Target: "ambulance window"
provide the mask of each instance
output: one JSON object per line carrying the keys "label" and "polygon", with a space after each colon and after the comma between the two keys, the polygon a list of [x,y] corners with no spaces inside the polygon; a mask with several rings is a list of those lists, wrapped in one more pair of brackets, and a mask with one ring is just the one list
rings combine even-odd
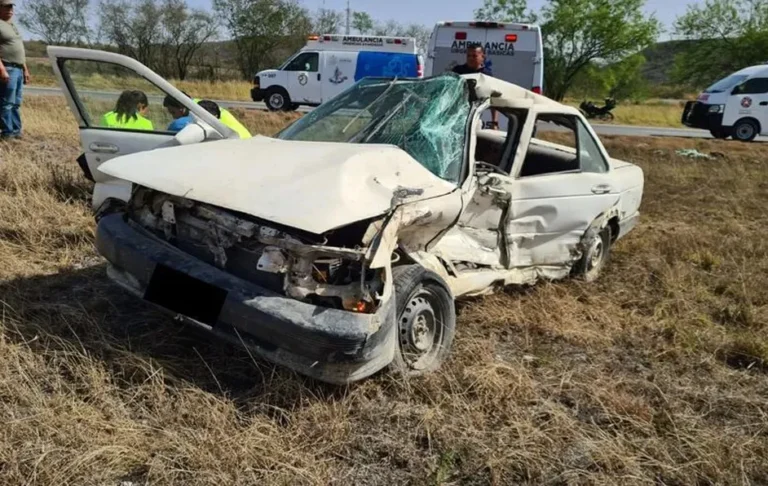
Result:
{"label": "ambulance window", "polygon": [[319,53],[302,53],[291,61],[284,69],[286,71],[300,71],[317,72],[319,63]]}
{"label": "ambulance window", "polygon": [[62,73],[66,79],[71,93],[88,128],[156,132],[166,133],[179,131],[189,120],[188,113],[183,105],[152,83],[127,67],[102,61],[67,59],[61,65]]}
{"label": "ambulance window", "polygon": [[742,85],[738,87],[738,92],[733,94],[763,94],[768,93],[768,78],[753,78],[748,80]]}

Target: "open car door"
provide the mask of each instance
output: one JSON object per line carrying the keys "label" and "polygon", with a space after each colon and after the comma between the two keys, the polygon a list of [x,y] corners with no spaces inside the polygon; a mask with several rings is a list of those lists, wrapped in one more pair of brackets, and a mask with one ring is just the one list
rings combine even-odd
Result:
{"label": "open car door", "polygon": [[100,165],[115,157],[172,145],[178,130],[171,124],[180,113],[166,109],[163,101],[172,99],[187,110],[195,123],[202,126],[205,134],[205,141],[238,138],[237,134],[160,76],[139,62],[129,57],[105,51],[55,46],[49,46],[47,50],[53,69],[72,112],[78,122],[83,153],[78,161],[86,176],[95,182],[92,204],[95,210],[108,198],[130,199],[131,183],[108,176],[98,170]]}

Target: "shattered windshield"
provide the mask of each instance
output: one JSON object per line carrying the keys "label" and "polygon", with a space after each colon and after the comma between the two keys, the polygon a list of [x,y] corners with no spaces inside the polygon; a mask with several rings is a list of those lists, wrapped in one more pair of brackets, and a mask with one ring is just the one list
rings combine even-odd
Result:
{"label": "shattered windshield", "polygon": [[454,182],[458,181],[462,163],[470,108],[467,84],[465,80],[452,74],[421,80],[387,80],[368,78],[362,80],[335,98],[317,108],[277,135],[279,139],[290,140],[381,144],[389,144],[398,146],[438,177]]}
{"label": "shattered windshield", "polygon": [[739,84],[743,81],[749,77],[746,75],[731,75],[717,82],[708,88],[703,92],[708,93],[720,93],[725,91]]}

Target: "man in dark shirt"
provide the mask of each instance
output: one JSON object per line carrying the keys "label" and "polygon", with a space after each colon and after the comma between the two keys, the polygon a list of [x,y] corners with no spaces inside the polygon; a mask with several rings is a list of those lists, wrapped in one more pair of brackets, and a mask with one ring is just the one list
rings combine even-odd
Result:
{"label": "man in dark shirt", "polygon": [[[455,66],[452,71],[455,73],[460,75],[481,73],[487,76],[493,76],[491,68],[485,64],[485,55],[483,47],[478,44],[473,44],[467,47],[465,64]],[[491,109],[492,126],[498,129],[498,114],[495,109]]]}
{"label": "man in dark shirt", "polygon": [[20,137],[22,128],[20,112],[19,108],[22,100],[22,87],[29,82],[29,73],[26,64],[24,45],[20,34],[16,26],[12,21],[15,5],[13,0],[0,0],[0,139],[15,138]]}

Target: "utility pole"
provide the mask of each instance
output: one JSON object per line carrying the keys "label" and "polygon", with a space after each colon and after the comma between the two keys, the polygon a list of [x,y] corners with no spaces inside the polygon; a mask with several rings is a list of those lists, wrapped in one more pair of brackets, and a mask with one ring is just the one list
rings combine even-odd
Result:
{"label": "utility pole", "polygon": [[346,19],[346,35],[350,35],[350,19],[351,15],[350,4],[350,0],[347,0]]}

